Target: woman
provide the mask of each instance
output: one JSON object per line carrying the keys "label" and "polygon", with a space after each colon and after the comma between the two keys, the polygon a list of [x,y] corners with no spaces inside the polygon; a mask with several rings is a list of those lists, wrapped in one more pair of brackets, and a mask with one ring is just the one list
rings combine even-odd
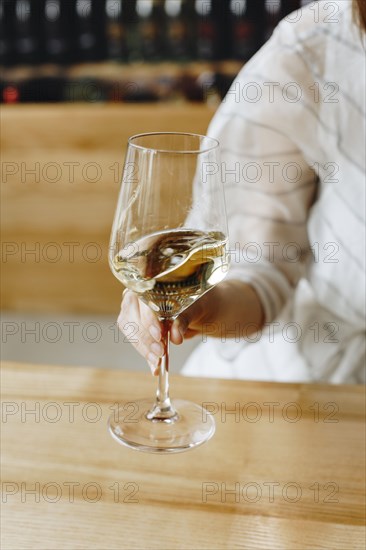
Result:
{"label": "woman", "polygon": [[[365,382],[365,146],[365,46],[366,8],[364,0],[313,3],[282,21],[268,42],[241,71],[214,118],[207,134],[221,142],[231,248],[231,268],[227,279],[199,300],[176,320],[171,331],[171,341],[177,345],[196,334],[208,342],[200,343],[182,372],[189,375],[285,381]],[[149,309],[130,292],[124,295],[119,322],[122,331],[127,321],[139,323],[140,335],[137,350],[149,360],[152,372],[156,374],[163,350],[160,325]]]}

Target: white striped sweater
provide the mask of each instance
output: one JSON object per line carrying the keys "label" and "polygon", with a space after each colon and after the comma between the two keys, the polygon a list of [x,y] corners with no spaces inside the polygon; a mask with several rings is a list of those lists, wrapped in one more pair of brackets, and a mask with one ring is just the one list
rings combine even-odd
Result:
{"label": "white striped sweater", "polygon": [[225,341],[209,339],[194,352],[182,372],[189,375],[292,381],[365,382],[365,150],[365,38],[353,20],[351,0],[318,3],[318,9],[313,4],[292,14],[282,21],[267,44],[242,69],[211,123],[208,134],[221,142],[222,175],[226,194],[231,251],[231,266],[228,278],[245,280],[254,286],[262,302],[268,324],[255,344],[242,334]]}

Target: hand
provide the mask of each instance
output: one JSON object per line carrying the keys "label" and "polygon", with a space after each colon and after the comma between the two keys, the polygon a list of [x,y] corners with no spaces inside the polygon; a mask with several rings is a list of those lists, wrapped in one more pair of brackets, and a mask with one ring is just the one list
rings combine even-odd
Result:
{"label": "hand", "polygon": [[[142,356],[147,360],[153,375],[158,375],[159,371],[160,359],[164,355],[163,332],[163,326],[149,307],[140,300],[132,291],[125,290],[121,306],[121,311],[117,321],[119,328],[122,332],[127,331],[131,323],[133,323],[138,326],[138,341],[132,344]],[[183,343],[184,339],[191,338],[201,332],[203,323],[208,322],[211,317],[211,311],[214,301],[212,300],[215,289],[213,289],[181,314],[173,323],[170,332],[170,338],[172,343],[179,345]],[[211,297],[210,301],[207,297]]]}
{"label": "hand", "polygon": [[[204,333],[210,336],[224,338],[239,334],[250,335],[261,329],[264,323],[264,312],[259,298],[254,289],[249,284],[239,281],[232,280],[222,282],[205,294],[179,316],[173,323],[170,333],[172,343],[179,345],[186,339]],[[139,300],[136,294],[125,290],[117,323],[121,331],[127,330],[129,324],[133,323],[139,327],[137,343],[132,343],[138,352],[147,360],[153,375],[157,375],[159,371],[160,359],[164,354],[163,327],[149,307]]]}

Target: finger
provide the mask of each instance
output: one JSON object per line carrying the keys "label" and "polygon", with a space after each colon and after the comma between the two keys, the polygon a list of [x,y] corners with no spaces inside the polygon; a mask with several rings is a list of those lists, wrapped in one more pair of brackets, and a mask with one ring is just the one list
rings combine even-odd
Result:
{"label": "finger", "polygon": [[172,325],[170,332],[170,336],[171,342],[175,344],[176,345],[180,345],[183,343],[186,329],[182,326],[178,320],[176,320]]}
{"label": "finger", "polygon": [[192,330],[188,328],[186,332],[185,331],[184,340],[186,340],[191,339],[196,336],[200,334],[200,331],[194,330]]}
{"label": "finger", "polygon": [[149,352],[154,354],[160,359],[164,354],[164,346],[162,341],[162,337],[161,326],[156,316],[152,311],[145,303],[138,299],[139,304],[139,308],[142,326],[145,331],[145,341],[149,348]]}
{"label": "finger", "polygon": [[145,327],[142,322],[140,309],[141,303],[136,296],[131,291],[125,294],[120,315],[117,322],[121,331],[128,336],[131,335],[131,324],[135,325],[138,329],[138,333],[131,337],[130,341],[140,354],[148,360],[152,365],[157,366],[164,350],[162,344],[155,341],[152,337],[150,333]]}
{"label": "finger", "polygon": [[172,326],[171,335],[171,342],[175,344],[176,345],[180,345],[182,344],[184,340],[190,339],[200,334],[201,333],[200,331],[188,328],[185,330],[183,334],[180,331],[178,326],[174,325]]}
{"label": "finger", "polygon": [[[117,323],[121,331],[127,336],[129,341],[135,348],[147,361],[151,369],[154,371],[159,364],[162,353],[162,347],[152,338],[150,334],[143,326],[140,319],[137,323],[133,321],[126,321],[122,313],[118,319]],[[132,337],[131,333],[131,325],[137,326],[138,330]],[[129,316],[129,318],[133,318],[133,315]]]}
{"label": "finger", "polygon": [[184,311],[173,324],[171,332],[171,341],[175,344],[179,345],[183,342],[187,332],[190,329],[194,330],[190,325],[194,325],[199,322],[199,320],[202,316],[202,309],[201,305],[198,301]]}
{"label": "finger", "polygon": [[139,301],[139,305],[141,317],[141,320],[144,326],[149,332],[152,337],[156,342],[160,342],[162,338],[161,326],[156,316],[148,306],[144,302]]}
{"label": "finger", "polygon": [[148,365],[150,369],[153,376],[158,376],[159,374],[160,368],[160,364],[157,366],[156,366],[148,361]]}

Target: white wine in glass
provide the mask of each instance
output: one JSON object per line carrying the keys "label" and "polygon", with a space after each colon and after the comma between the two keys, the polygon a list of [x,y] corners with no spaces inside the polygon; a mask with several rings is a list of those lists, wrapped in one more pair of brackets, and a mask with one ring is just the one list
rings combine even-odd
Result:
{"label": "white wine in glass", "polygon": [[109,428],[114,438],[122,444],[141,451],[167,453],[184,451],[199,445],[211,438],[215,430],[214,418],[199,406],[184,400],[170,400],[168,379],[169,363],[169,335],[171,324],[178,315],[223,279],[228,271],[228,232],[219,156],[219,143],[214,139],[194,134],[170,133],[140,134],[129,139],[121,189],[112,230],[109,259],[112,272],[127,288],[136,293],[143,302],[147,304],[156,315],[163,327],[163,342],[165,353],[160,363],[158,386],[155,402],[145,399],[135,401],[136,413],[132,422],[128,408],[122,406],[109,418]]}

